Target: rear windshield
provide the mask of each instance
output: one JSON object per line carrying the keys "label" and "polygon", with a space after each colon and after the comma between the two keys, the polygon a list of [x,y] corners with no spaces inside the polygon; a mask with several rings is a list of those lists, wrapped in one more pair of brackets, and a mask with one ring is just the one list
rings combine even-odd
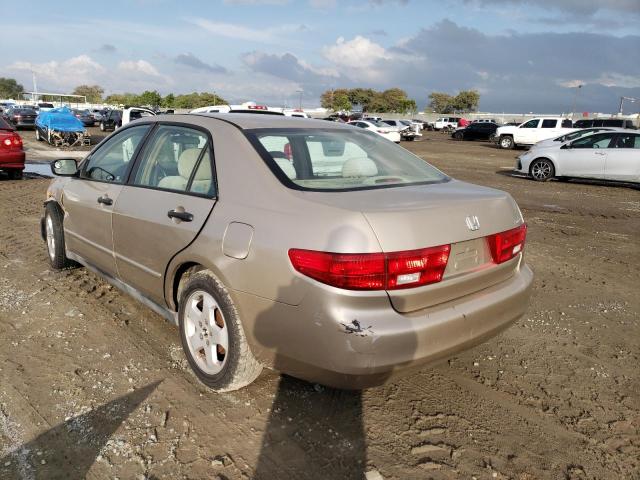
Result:
{"label": "rear windshield", "polygon": [[403,186],[408,185],[448,182],[449,177],[401,147],[375,133],[360,129],[294,129],[282,130],[270,129],[250,130],[246,132],[249,139],[277,176],[287,185],[294,188],[319,191],[336,191]]}

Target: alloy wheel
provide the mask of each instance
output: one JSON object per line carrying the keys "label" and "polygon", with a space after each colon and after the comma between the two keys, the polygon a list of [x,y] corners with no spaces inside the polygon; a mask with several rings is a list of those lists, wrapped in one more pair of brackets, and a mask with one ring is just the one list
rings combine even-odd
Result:
{"label": "alloy wheel", "polygon": [[185,337],[189,348],[189,352],[199,368],[206,374],[214,375],[220,372],[226,363],[229,345],[229,335],[225,319],[220,307],[212,295],[202,290],[195,290],[186,300],[183,325]]}
{"label": "alloy wheel", "polygon": [[551,166],[549,162],[543,161],[537,161],[532,165],[531,170],[531,174],[534,179],[539,180],[543,180],[548,179],[551,174]]}
{"label": "alloy wheel", "polygon": [[53,223],[52,219],[50,215],[46,215],[45,226],[46,231],[46,235],[47,247],[49,255],[52,260],[55,258],[55,239],[54,232]]}

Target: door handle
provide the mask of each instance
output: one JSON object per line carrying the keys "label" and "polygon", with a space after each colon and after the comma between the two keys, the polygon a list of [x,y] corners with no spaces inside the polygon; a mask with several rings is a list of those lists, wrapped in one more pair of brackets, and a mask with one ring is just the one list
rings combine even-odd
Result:
{"label": "door handle", "polygon": [[606,152],[601,152],[597,151],[593,153],[596,153],[594,154],[601,155],[606,155]]}
{"label": "door handle", "polygon": [[176,219],[187,222],[191,222],[194,218],[192,214],[188,212],[173,210],[172,208],[167,214],[169,218]]}
{"label": "door handle", "polygon": [[105,205],[107,205],[109,206],[113,204],[113,200],[111,199],[107,196],[101,196],[97,198],[98,203]]}

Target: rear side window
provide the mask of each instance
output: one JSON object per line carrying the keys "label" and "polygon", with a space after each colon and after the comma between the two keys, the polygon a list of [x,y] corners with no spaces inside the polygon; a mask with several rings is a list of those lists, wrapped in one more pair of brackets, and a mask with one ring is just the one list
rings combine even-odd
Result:
{"label": "rear side window", "polygon": [[211,153],[207,135],[198,130],[177,126],[161,125],[156,130],[146,146],[140,160],[132,183],[137,186],[149,187],[167,190],[196,193],[210,196],[214,194],[214,185]]}
{"label": "rear side window", "polygon": [[556,128],[557,122],[557,120],[553,119],[544,119],[542,122],[541,128]]}
{"label": "rear side window", "polygon": [[398,186],[425,183],[438,183],[447,181],[448,177],[415,155],[374,133],[363,130],[344,129],[314,130],[299,129],[283,130],[264,129],[264,130],[247,131],[247,136],[275,173],[286,185],[305,190],[334,191]]}
{"label": "rear side window", "polygon": [[613,148],[621,148],[636,149],[640,149],[640,135],[628,134],[621,134],[617,136],[617,137],[614,143]]}

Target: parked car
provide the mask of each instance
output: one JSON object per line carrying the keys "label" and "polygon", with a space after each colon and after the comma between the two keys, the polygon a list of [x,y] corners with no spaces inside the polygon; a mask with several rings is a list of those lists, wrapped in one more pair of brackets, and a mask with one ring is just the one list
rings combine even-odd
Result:
{"label": "parked car", "polygon": [[447,128],[448,129],[455,129],[458,127],[458,123],[461,117],[441,117],[436,120],[433,126],[435,130],[439,130]]}
{"label": "parked car", "polygon": [[0,171],[7,173],[11,179],[21,179],[23,174],[25,159],[25,153],[23,147],[23,143],[20,135],[16,132],[14,127],[0,116]]}
{"label": "parked car", "polygon": [[495,123],[479,122],[471,123],[471,124],[464,128],[455,130],[452,134],[452,138],[459,140],[488,140],[492,138],[499,126]]}
{"label": "parked car", "polygon": [[533,145],[530,149],[553,147],[559,146],[566,142],[578,139],[584,136],[603,131],[609,131],[624,130],[611,127],[599,127],[595,128],[589,128],[578,130],[553,138],[540,141]]}
{"label": "parked car", "polygon": [[37,112],[32,109],[23,108],[19,106],[13,106],[6,110],[3,114],[4,119],[18,129],[23,128],[34,128],[35,120],[37,116]]}
{"label": "parked car", "polygon": [[122,118],[121,125],[124,126],[133,121],[145,117],[154,116],[157,114],[152,110],[147,108],[141,107],[130,107],[126,106],[122,111]]}
{"label": "parked car", "polygon": [[40,102],[36,105],[38,106],[38,111],[41,112],[48,111],[54,109],[55,107],[52,103],[46,102]]}
{"label": "parked car", "polygon": [[253,382],[264,365],[313,382],[353,389],[384,383],[400,372],[430,364],[478,344],[509,326],[526,311],[533,276],[523,257],[526,228],[517,205],[508,193],[453,180],[420,158],[366,130],[310,118],[301,130],[299,118],[241,115],[179,115],[148,117],[125,126],[99,144],[79,166],[71,159],[54,160],[52,170],[58,176],[49,186],[41,226],[52,268],[68,268],[78,261],[178,325],[185,356],[200,381],[217,391],[231,391]]}
{"label": "parked car", "polygon": [[575,130],[570,120],[557,117],[546,117],[544,118],[535,118],[527,121],[517,126],[502,126],[497,129],[495,135],[498,147],[504,149],[511,149],[520,146],[529,146],[546,139],[556,137]]}
{"label": "parked car", "polygon": [[610,131],[591,134],[557,146],[530,150],[519,157],[515,169],[538,181],[546,181],[554,177],[562,179],[574,177],[613,180],[640,183],[640,133],[628,131]]}
{"label": "parked car", "polygon": [[381,122],[370,120],[349,121],[347,124],[373,132],[395,143],[400,143],[401,139],[401,135],[399,129],[383,123]]}
{"label": "parked car", "polygon": [[420,132],[420,127],[417,125],[414,126],[411,122],[407,120],[383,119],[381,122],[384,124],[397,129],[400,133],[401,137],[401,140],[412,141],[416,138],[422,136]]}
{"label": "parked car", "polygon": [[102,121],[103,114],[105,113],[105,110],[96,108],[94,108],[90,110],[90,112],[93,116],[96,122],[98,122]]}
{"label": "parked car", "polygon": [[82,122],[84,126],[94,126],[96,121],[95,118],[88,109],[84,110],[76,109],[71,110],[75,116]]}
{"label": "parked car", "polygon": [[102,120],[100,121],[99,126],[100,130],[104,132],[104,131],[115,130],[122,126],[122,110],[108,110],[103,116]]}
{"label": "parked car", "polygon": [[498,122],[494,119],[476,119],[471,122],[473,123],[491,123],[498,124]]}
{"label": "parked car", "polygon": [[637,129],[632,120],[626,119],[581,119],[574,122],[574,128],[606,127],[612,127],[632,129]]}

